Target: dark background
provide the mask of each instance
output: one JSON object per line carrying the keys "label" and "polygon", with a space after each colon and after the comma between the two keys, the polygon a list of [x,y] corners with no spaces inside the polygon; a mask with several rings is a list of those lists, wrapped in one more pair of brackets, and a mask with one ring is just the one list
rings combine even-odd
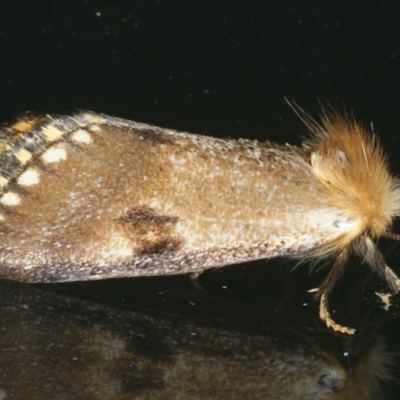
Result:
{"label": "dark background", "polygon": [[311,113],[318,109],[317,99],[325,99],[337,106],[344,104],[368,124],[370,120],[389,146],[396,141],[400,58],[398,13],[395,2],[365,2],[362,7],[340,2],[318,1],[297,2],[283,1],[198,2],[194,1],[86,1],[77,2],[25,1],[2,2],[0,8],[0,85],[2,100],[1,119],[5,121],[26,109],[49,112],[64,112],[76,108],[90,109],[145,122],[208,134],[268,138],[284,141],[292,138],[289,130],[299,125],[291,110],[284,104],[283,96],[292,97]]}
{"label": "dark background", "polygon": [[[398,4],[392,1],[374,1],[359,3],[324,1],[239,1],[235,2],[171,1],[28,1],[2,1],[0,5],[0,87],[1,103],[0,120],[6,121],[27,110],[42,111],[48,113],[87,109],[165,127],[222,137],[242,137],[299,144],[304,130],[297,118],[284,101],[284,95],[294,99],[309,112],[317,114],[320,98],[339,108],[344,106],[367,125],[372,121],[387,150],[393,171],[400,174],[398,150],[400,144],[399,127],[400,64]],[[255,266],[232,267],[226,272],[218,271],[203,282],[210,289],[227,285],[230,296],[250,297],[254,303],[259,300],[255,294],[270,289],[272,284],[263,283],[262,263]],[[79,285],[80,292],[109,299],[115,289],[102,285]],[[400,274],[400,260],[395,249],[390,254],[390,265]],[[168,278],[167,285],[179,286],[184,284],[182,278]],[[387,331],[394,332],[400,332],[396,321]],[[129,295],[119,294],[111,299],[117,302]],[[139,280],[134,284],[139,292],[141,283],[149,280]],[[301,277],[308,280],[308,266]],[[365,277],[366,270],[360,267],[358,273]],[[157,285],[164,283],[156,278]]]}

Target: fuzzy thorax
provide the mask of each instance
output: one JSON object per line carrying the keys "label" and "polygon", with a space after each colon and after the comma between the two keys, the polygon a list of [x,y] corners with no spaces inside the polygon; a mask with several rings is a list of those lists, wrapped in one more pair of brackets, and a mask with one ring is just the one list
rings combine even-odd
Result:
{"label": "fuzzy thorax", "polygon": [[400,215],[400,190],[399,181],[389,173],[388,165],[378,138],[353,120],[336,114],[329,115],[325,114],[321,125],[312,120],[307,120],[307,125],[312,130],[313,138],[304,144],[310,151],[310,162],[315,175],[325,187],[327,197],[331,207],[339,211],[342,216],[350,221],[355,221],[354,228],[336,241],[330,250],[341,250],[365,233],[374,238],[378,238],[387,232],[394,217]]}

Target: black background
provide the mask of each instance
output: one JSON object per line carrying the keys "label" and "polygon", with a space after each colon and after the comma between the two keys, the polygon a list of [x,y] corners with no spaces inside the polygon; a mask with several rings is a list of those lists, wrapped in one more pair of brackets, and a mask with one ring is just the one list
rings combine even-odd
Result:
{"label": "black background", "polygon": [[[2,1],[0,5],[0,91],[1,101],[0,120],[6,121],[27,110],[48,112],[67,112],[77,108],[91,110],[174,129],[224,137],[242,137],[299,144],[304,130],[297,118],[284,101],[284,96],[295,99],[303,108],[312,113],[318,113],[320,99],[325,100],[334,106],[352,111],[356,117],[368,125],[372,122],[388,153],[393,171],[400,174],[399,143],[400,63],[398,5],[392,1],[348,2],[326,1],[238,1],[234,2],[178,1],[35,1],[22,1]],[[400,259],[394,250],[389,263],[400,274]],[[246,284],[246,271],[240,270],[236,288]],[[249,272],[247,284],[249,292],[254,292],[252,277]],[[84,291],[92,291],[92,286],[85,286]],[[177,278],[173,285],[181,285]]]}
{"label": "black background", "polygon": [[396,140],[400,57],[398,42],[398,22],[395,2],[365,2],[362,7],[325,1],[291,2],[252,1],[228,2],[144,1],[119,2],[88,1],[78,2],[32,2],[26,1],[2,2],[0,30],[0,84],[2,100],[2,119],[6,120],[27,109],[48,112],[64,112],[76,108],[90,109],[145,122],[208,134],[273,138],[282,141],[292,138],[288,132],[299,124],[283,100],[284,96],[292,97],[311,113],[318,109],[317,99],[325,99],[335,106],[345,105],[366,122],[374,121],[375,128],[389,145]]}

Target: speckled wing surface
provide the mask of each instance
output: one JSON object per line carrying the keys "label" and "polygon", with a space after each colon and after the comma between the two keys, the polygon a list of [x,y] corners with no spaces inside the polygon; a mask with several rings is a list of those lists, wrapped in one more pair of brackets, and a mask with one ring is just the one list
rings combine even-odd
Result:
{"label": "speckled wing surface", "polygon": [[315,178],[305,150],[296,147],[267,145],[247,140],[225,140],[179,132],[89,112],[78,112],[70,115],[23,116],[0,130],[0,277],[30,282],[47,282],[186,273],[244,261],[299,253],[325,244],[335,239],[351,228],[347,220],[341,220],[340,214],[329,207],[320,182]]}

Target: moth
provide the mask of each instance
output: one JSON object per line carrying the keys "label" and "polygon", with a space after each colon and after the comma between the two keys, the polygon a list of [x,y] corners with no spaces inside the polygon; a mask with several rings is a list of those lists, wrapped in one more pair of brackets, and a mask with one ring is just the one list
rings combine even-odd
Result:
{"label": "moth", "polygon": [[379,139],[353,119],[335,112],[324,112],[319,122],[296,109],[310,131],[310,137],[300,146],[282,145],[243,139],[238,140],[220,139],[166,129],[86,111],[65,115],[25,115],[0,129],[0,277],[25,282],[60,282],[125,277],[199,273],[207,269],[253,260],[285,256],[306,260],[319,260],[332,256],[333,264],[326,278],[315,291],[320,300],[320,316],[332,329],[353,334],[353,329],[339,325],[330,316],[327,303],[329,295],[345,268],[349,255],[354,253],[381,275],[396,293],[400,288],[400,280],[386,263],[376,244],[379,237],[399,238],[390,232],[392,220],[400,214],[400,181],[391,175]]}

